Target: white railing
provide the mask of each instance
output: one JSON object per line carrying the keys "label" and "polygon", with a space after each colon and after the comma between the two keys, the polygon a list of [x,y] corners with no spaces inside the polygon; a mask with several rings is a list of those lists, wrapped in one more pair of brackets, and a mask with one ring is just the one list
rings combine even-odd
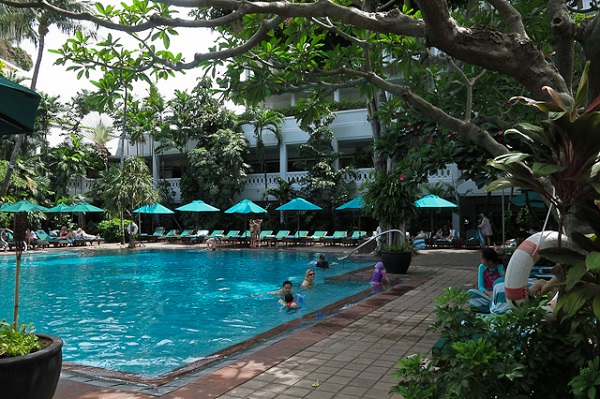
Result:
{"label": "white railing", "polygon": [[[247,177],[247,182],[244,189],[235,200],[246,198],[255,201],[260,201],[264,200],[265,184],[265,174],[249,174]],[[435,174],[429,176],[430,183],[443,182],[452,185],[456,182],[459,172],[455,165],[448,165],[446,168],[439,171]],[[68,189],[69,195],[75,195],[84,194],[91,190],[95,180],[79,177],[70,179],[68,183]],[[304,171],[287,172],[284,179],[293,186],[294,189],[299,190],[302,186],[302,179],[308,176],[308,172]],[[357,175],[354,179],[357,189],[360,190],[361,184],[368,180],[373,169],[369,168],[354,169]],[[174,194],[174,201],[178,204],[181,200],[180,178],[170,178],[165,180],[170,184],[171,190]],[[277,188],[277,178],[281,177],[280,173],[266,173],[266,188]],[[268,198],[273,201],[276,198]]]}

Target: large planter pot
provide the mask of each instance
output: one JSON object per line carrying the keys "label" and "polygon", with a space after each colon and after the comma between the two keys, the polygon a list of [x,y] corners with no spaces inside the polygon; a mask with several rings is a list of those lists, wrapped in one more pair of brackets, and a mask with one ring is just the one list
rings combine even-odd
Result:
{"label": "large planter pot", "polygon": [[387,272],[394,274],[406,274],[411,262],[412,256],[412,252],[395,252],[381,251],[381,258]]}
{"label": "large planter pot", "polygon": [[62,364],[62,351],[63,341],[59,338],[55,336],[42,334],[37,334],[40,338],[53,341],[50,345],[39,351],[23,356],[0,359],[0,397],[4,399],[52,399],[56,389],[60,375]]}

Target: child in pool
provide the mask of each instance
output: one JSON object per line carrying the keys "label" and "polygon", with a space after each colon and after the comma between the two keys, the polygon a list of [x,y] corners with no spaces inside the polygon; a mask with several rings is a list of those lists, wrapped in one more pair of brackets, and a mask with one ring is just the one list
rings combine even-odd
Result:
{"label": "child in pool", "polygon": [[371,281],[371,285],[376,286],[381,285],[384,281],[386,284],[390,284],[390,281],[386,274],[383,263],[379,262],[375,265],[375,269]]}
{"label": "child in pool", "polygon": [[282,309],[285,309],[289,311],[291,310],[295,310],[299,309],[299,304],[295,301],[290,291],[283,296],[285,297],[281,299],[280,298],[279,303],[282,307]]}

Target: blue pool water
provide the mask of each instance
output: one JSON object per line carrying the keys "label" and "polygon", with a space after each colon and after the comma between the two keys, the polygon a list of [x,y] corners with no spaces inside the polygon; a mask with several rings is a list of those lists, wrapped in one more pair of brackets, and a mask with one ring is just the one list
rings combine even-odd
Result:
{"label": "blue pool water", "polygon": [[[103,251],[60,252],[34,255],[23,254],[21,278],[20,322],[33,322],[37,331],[60,336],[64,341],[63,356],[65,361],[115,370],[157,376],[199,359],[368,288],[368,283],[324,281],[326,278],[364,267],[369,264],[345,261],[344,269],[338,264],[326,270],[316,270],[315,288],[307,290],[300,287],[306,269],[312,266],[317,256],[313,253],[295,253],[268,251],[205,251],[181,249],[177,250]],[[15,257],[8,256],[0,258],[0,318],[12,322],[15,264]],[[281,312],[273,295],[255,295],[279,289],[284,280],[291,280],[297,292],[305,295],[304,309],[294,313]]]}

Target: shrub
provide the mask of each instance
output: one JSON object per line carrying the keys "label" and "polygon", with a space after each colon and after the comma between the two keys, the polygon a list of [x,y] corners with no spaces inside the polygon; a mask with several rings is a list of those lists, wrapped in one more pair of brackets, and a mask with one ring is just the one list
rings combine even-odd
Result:
{"label": "shrub", "polygon": [[595,354],[588,340],[564,324],[557,321],[542,307],[547,301],[543,298],[532,298],[530,302],[505,314],[483,316],[472,311],[468,303],[470,296],[459,288],[451,287],[440,297],[435,299],[436,305],[435,309],[436,321],[430,328],[441,333],[441,337],[428,360],[423,353],[397,361],[400,368],[393,376],[401,379],[391,392],[401,395],[406,399],[481,398],[572,398],[575,390],[571,390],[569,385],[586,394],[594,387],[587,377],[593,373],[580,372],[581,367],[591,364]]}
{"label": "shrub", "polygon": [[[118,218],[114,218],[109,220],[105,220],[99,223],[96,227],[97,231],[101,234],[105,241],[106,242],[121,242],[120,219]],[[131,221],[126,219],[123,219],[124,226],[127,226]]]}

